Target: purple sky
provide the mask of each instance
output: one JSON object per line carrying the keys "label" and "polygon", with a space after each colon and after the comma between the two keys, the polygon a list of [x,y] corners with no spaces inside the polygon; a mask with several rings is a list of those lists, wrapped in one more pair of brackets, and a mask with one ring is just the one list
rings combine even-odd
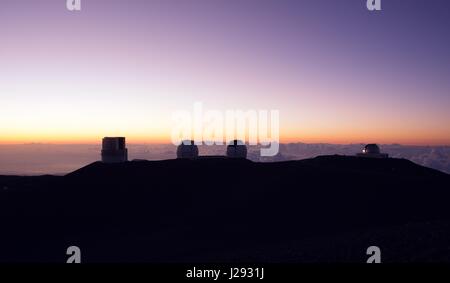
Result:
{"label": "purple sky", "polygon": [[168,141],[170,134],[172,112],[179,109],[191,110],[193,103],[199,101],[210,109],[280,109],[282,140],[314,142],[393,142],[413,144],[450,144],[450,31],[450,2],[443,0],[382,0],[383,12],[368,12],[365,0],[147,0],[82,0],[82,12],[68,12],[64,0],[0,0],[0,106],[0,143],[33,142],[90,142],[107,135],[125,135],[132,141]]}

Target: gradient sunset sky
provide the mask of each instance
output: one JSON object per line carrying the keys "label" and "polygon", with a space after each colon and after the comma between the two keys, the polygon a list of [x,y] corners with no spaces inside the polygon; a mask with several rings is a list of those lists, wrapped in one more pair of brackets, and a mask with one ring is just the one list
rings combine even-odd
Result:
{"label": "gradient sunset sky", "polygon": [[0,0],[0,143],[50,142],[55,143],[80,143],[99,142],[102,136],[126,136],[129,142],[169,142],[172,125],[172,113],[177,110],[192,110],[193,102],[203,102],[204,109],[279,109],[281,141],[344,143],[374,142],[411,144],[450,145],[450,0],[382,0],[382,12],[368,12],[365,0],[82,0],[82,12],[67,12],[65,0]]}

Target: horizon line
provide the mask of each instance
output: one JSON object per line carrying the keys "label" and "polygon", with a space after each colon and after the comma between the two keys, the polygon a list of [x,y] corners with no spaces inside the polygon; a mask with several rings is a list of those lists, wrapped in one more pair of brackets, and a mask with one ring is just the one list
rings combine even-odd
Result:
{"label": "horizon line", "polygon": [[[450,144],[441,144],[419,143],[407,143],[385,142],[380,143],[372,141],[370,142],[313,142],[293,141],[288,141],[286,142],[279,142],[280,145],[284,144],[308,144],[341,145],[364,145],[372,143],[375,143],[379,145],[394,145],[414,147],[450,147]],[[101,141],[97,142],[20,142],[4,143],[0,142],[0,146],[14,146],[37,145],[59,145],[63,146],[88,145],[101,146],[102,142]],[[130,145],[170,145],[177,146],[169,142],[127,142],[127,146]],[[227,146],[226,141],[221,145],[215,144],[211,146]],[[246,142],[246,145],[251,146],[261,146],[260,144],[254,145],[248,145]],[[207,146],[211,145],[201,144]]]}

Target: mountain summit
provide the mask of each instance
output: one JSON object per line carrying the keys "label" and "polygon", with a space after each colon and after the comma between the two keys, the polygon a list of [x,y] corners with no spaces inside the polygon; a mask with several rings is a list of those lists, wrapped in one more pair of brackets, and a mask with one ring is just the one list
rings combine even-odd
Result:
{"label": "mountain summit", "polygon": [[[210,157],[157,161],[133,161],[109,164],[96,162],[62,177],[50,176],[30,177],[0,176],[0,206],[4,230],[0,237],[1,261],[45,261],[64,262],[66,247],[75,245],[84,250],[84,262],[269,262],[364,261],[366,248],[375,244],[389,251],[386,261],[399,262],[411,260],[422,261],[450,261],[450,255],[430,246],[450,247],[450,209],[447,204],[449,199],[450,175],[418,165],[403,159],[379,159],[339,156],[321,156],[311,159],[284,162],[258,163],[243,159],[220,157]],[[426,245],[426,241],[433,241],[434,245]]]}

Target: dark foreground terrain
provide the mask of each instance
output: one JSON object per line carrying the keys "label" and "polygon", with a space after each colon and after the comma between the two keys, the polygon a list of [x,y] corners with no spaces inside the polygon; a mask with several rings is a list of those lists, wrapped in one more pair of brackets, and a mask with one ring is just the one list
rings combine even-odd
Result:
{"label": "dark foreground terrain", "polygon": [[139,161],[116,164],[94,163],[63,177],[50,176],[30,177],[0,176],[0,262],[66,262],[66,248],[73,245],[81,248],[83,262],[341,262],[366,262],[366,248],[373,245],[381,247],[383,262],[450,262],[450,175],[420,166],[403,159],[372,159],[337,156],[325,156],[307,160],[273,163],[261,163],[217,157],[188,160]]}

